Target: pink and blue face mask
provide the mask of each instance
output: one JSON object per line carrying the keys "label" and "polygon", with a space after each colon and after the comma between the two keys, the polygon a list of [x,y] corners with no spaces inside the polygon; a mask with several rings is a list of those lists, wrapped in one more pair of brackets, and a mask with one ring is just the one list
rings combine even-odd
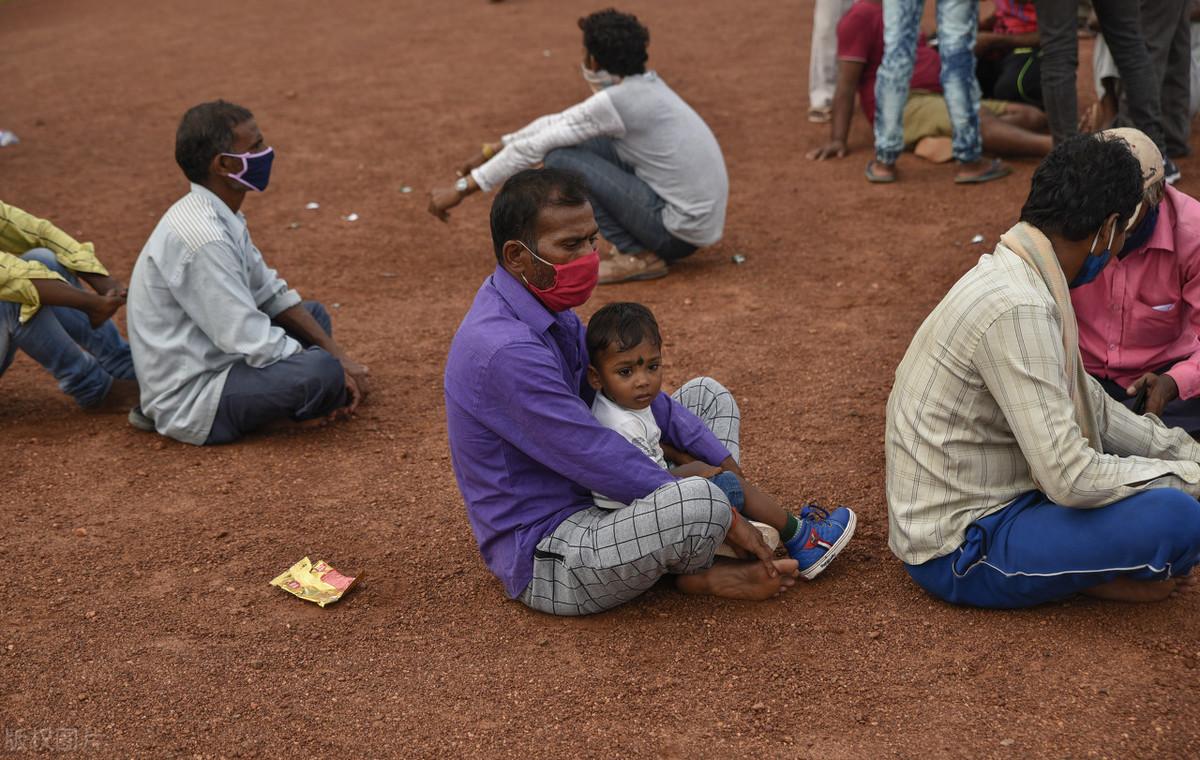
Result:
{"label": "pink and blue face mask", "polygon": [[275,154],[273,148],[269,147],[257,153],[244,153],[240,154],[224,153],[220,155],[240,159],[243,163],[243,168],[239,173],[225,175],[257,192],[265,191],[269,183],[271,168]]}

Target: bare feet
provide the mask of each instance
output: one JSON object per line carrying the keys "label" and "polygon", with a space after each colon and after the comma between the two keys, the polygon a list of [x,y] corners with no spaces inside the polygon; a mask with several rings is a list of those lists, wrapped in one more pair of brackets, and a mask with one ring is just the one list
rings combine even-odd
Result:
{"label": "bare feet", "polygon": [[1082,592],[1086,595],[1108,600],[1138,603],[1164,601],[1176,590],[1179,580],[1174,578],[1158,581],[1139,581],[1127,578],[1118,578],[1110,582],[1088,589]]}
{"label": "bare feet", "polygon": [[953,156],[952,141],[950,137],[931,136],[923,138],[916,143],[914,150],[915,156],[937,164],[949,162]]}
{"label": "bare feet", "polygon": [[784,592],[795,584],[799,575],[798,563],[791,559],[774,560],[779,576],[771,578],[762,562],[754,561],[744,562],[719,560],[708,570],[699,574],[677,576],[676,586],[684,593],[716,596],[724,598],[751,600],[766,600]]}
{"label": "bare feet", "polygon": [[126,413],[139,403],[140,397],[139,387],[136,381],[132,380],[114,379],[108,393],[99,404],[88,410],[101,413],[110,413],[117,412]]}

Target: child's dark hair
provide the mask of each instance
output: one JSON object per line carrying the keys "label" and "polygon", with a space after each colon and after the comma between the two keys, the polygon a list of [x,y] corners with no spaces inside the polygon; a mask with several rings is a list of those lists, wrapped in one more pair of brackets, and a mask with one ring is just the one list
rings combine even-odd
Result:
{"label": "child's dark hair", "polygon": [[657,347],[661,347],[662,341],[658,325],[652,312],[646,307],[638,303],[628,302],[619,302],[604,306],[593,315],[589,321],[586,333],[586,341],[589,357],[593,360],[603,351],[611,345],[615,345],[618,351],[624,351],[634,347],[647,340]]}

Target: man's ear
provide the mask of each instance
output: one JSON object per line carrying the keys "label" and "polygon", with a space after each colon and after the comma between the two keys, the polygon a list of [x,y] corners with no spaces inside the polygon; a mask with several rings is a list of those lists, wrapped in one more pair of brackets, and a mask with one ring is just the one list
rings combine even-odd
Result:
{"label": "man's ear", "polygon": [[502,247],[501,254],[505,269],[516,274],[525,274],[526,261],[522,254],[526,251],[525,247],[519,242],[514,240],[508,240]]}
{"label": "man's ear", "polygon": [[594,390],[599,391],[601,390],[601,381],[599,372],[595,366],[589,364],[587,371],[587,380],[589,384]]}
{"label": "man's ear", "polygon": [[212,159],[208,168],[210,177],[224,176],[237,171],[236,169],[232,169],[224,165],[223,161],[226,157],[220,154],[216,154]]}

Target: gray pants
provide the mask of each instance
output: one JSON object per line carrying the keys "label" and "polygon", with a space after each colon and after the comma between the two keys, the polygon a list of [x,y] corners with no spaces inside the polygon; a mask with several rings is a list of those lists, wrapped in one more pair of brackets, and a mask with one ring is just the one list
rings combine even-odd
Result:
{"label": "gray pants", "polygon": [[[690,574],[709,569],[732,521],[732,510],[725,494],[708,480],[694,476],[668,484],[624,508],[612,511],[593,506],[569,516],[554,532],[539,543],[534,554],[534,578],[519,599],[534,610],[558,615],[583,615],[610,609],[637,597],[656,583],[664,574]],[[739,457],[740,413],[733,395],[715,380],[705,377],[691,380],[678,389],[672,397],[703,420],[738,461]]]}
{"label": "gray pants", "polygon": [[[339,360],[321,348],[306,346],[305,350],[263,368],[253,368],[241,361],[231,367],[222,392],[218,408],[206,445],[229,443],[279,418],[300,421],[324,417],[347,403],[343,368]],[[332,333],[330,317],[322,305],[314,301],[306,301],[302,304],[327,333]]]}
{"label": "gray pants", "polygon": [[[1092,0],[1103,34],[1118,68],[1128,97],[1129,117],[1137,128],[1146,133],[1165,154],[1165,145],[1160,104],[1161,78],[1156,85],[1155,74],[1141,29],[1139,4],[1131,0]],[[1078,56],[1078,0],[1035,0],[1042,53],[1041,72],[1043,101],[1055,145],[1078,133],[1078,110],[1076,84]]]}

